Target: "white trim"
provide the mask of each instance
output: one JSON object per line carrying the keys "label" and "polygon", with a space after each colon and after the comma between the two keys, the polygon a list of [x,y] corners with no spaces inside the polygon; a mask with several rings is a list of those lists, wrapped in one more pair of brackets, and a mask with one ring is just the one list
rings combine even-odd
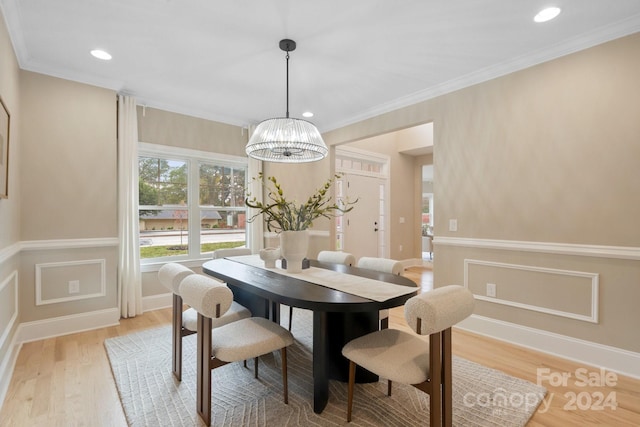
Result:
{"label": "white trim", "polygon": [[593,245],[561,243],[505,240],[483,239],[446,237],[436,236],[433,241],[434,245],[455,246],[471,247],[489,249],[536,252],[596,257],[605,258],[640,260],[640,247],[615,246]]}
{"label": "white trim", "polygon": [[473,315],[458,324],[457,327],[478,334],[516,345],[596,367],[602,367],[640,380],[640,353],[630,351],[563,335],[477,315]]}
{"label": "white trim", "polygon": [[390,156],[357,148],[345,146],[337,146],[335,155],[336,159],[344,158],[356,160],[362,160],[366,162],[380,164],[382,171],[380,173],[342,167],[336,168],[336,172],[344,174],[360,175],[373,177],[377,178],[388,179],[390,175]]}
{"label": "white trim", "polygon": [[541,267],[525,265],[521,265],[487,261],[470,259],[464,259],[464,286],[469,289],[468,278],[469,280],[469,265],[476,265],[518,270],[528,271],[567,276],[571,276],[590,279],[591,309],[590,315],[585,315],[576,313],[553,309],[547,307],[521,303],[503,299],[474,294],[475,299],[539,312],[593,323],[598,323],[598,318],[599,296],[598,290],[599,286],[599,275],[596,273],[583,272]]}
{"label": "white trim", "polygon": [[14,298],[14,302],[13,313],[7,325],[2,332],[0,338],[0,348],[3,347],[11,331],[15,325],[18,315],[19,308],[18,303],[18,273],[15,269],[11,274],[7,276],[5,280],[0,285],[0,294],[4,289],[11,281],[13,278]]}
{"label": "white trim", "polygon": [[159,294],[143,297],[142,301],[143,311],[144,312],[150,311],[172,307],[173,303],[172,293],[167,293],[163,294]]}
{"label": "white trim", "polygon": [[0,409],[2,406],[11,381],[19,353],[22,347],[22,343],[16,343],[16,334],[13,338],[9,349],[0,363]]}
{"label": "white trim", "polygon": [[116,306],[112,308],[52,318],[20,323],[16,334],[18,342],[23,343],[64,335],[119,325],[120,311]]}
{"label": "white trim", "polygon": [[24,251],[47,250],[70,249],[94,247],[103,247],[118,246],[119,242],[118,238],[87,238],[83,239],[69,239],[47,240],[21,241],[20,245],[20,249]]}
{"label": "white trim", "polygon": [[11,245],[0,250],[0,264],[1,264],[20,252],[21,246],[19,242]]}
{"label": "white trim", "polygon": [[[45,263],[35,264],[35,280],[36,302],[36,306],[71,301],[87,299],[106,296],[106,259],[91,259],[89,260],[83,260]],[[98,264],[100,267],[100,291],[96,293],[86,294],[79,294],[75,296],[69,296],[58,298],[42,300],[42,269],[69,266],[90,265],[92,264]]]}

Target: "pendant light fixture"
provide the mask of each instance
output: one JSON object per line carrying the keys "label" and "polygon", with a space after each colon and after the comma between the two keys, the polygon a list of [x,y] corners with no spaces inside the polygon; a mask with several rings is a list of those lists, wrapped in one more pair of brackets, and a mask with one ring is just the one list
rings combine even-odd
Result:
{"label": "pendant light fixture", "polygon": [[284,39],[279,42],[280,49],[286,52],[286,117],[268,119],[259,123],[246,146],[246,152],[248,156],[264,161],[290,163],[300,163],[320,160],[328,155],[328,150],[317,128],[309,121],[289,117],[289,52],[295,50],[296,44],[294,40]]}

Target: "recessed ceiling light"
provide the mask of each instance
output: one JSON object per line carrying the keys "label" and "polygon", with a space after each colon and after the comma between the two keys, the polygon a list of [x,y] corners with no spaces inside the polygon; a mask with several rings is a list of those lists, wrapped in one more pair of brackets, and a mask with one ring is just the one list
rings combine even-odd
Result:
{"label": "recessed ceiling light", "polygon": [[551,20],[558,16],[560,14],[561,10],[560,8],[556,7],[549,7],[542,10],[534,17],[534,21],[538,23],[546,22]]}
{"label": "recessed ceiling light", "polygon": [[309,111],[302,113],[302,116],[306,118],[310,118],[314,116],[315,115],[311,112],[307,112]]}
{"label": "recessed ceiling light", "polygon": [[91,54],[92,55],[97,58],[103,60],[111,60],[112,58],[112,56],[107,52],[99,49],[95,49],[90,52]]}

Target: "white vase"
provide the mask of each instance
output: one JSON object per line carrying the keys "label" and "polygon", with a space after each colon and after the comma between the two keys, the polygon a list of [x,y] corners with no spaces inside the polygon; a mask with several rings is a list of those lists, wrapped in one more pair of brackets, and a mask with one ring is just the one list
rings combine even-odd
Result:
{"label": "white vase", "polygon": [[264,261],[266,268],[276,268],[276,260],[281,257],[281,252],[280,248],[274,248],[270,247],[259,250],[259,254],[260,258]]}
{"label": "white vase", "polygon": [[291,273],[300,273],[302,270],[302,261],[307,255],[309,239],[308,232],[307,230],[302,230],[300,231],[282,231],[280,234],[280,246],[282,257],[286,259],[287,271]]}

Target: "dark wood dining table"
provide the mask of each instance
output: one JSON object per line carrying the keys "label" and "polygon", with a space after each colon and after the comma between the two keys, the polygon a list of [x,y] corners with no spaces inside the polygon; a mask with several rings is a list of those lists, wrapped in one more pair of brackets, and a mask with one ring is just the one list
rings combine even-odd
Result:
{"label": "dark wood dining table", "polygon": [[[203,272],[227,283],[234,294],[234,299],[251,310],[253,315],[268,318],[279,323],[280,311],[280,304],[312,310],[313,314],[313,356],[314,412],[321,413],[327,404],[329,392],[329,378],[346,382],[348,378],[348,362],[341,354],[342,347],[350,340],[374,331],[379,327],[378,314],[379,310],[393,308],[404,304],[411,297],[417,294],[418,288],[414,282],[405,277],[371,270],[310,260],[311,266],[386,282],[395,285],[415,287],[415,291],[381,302],[351,294],[278,273],[277,269],[265,269],[245,264],[231,257],[206,261],[202,266]],[[369,382],[378,381],[377,377],[369,372],[363,370],[358,372],[356,382]]]}

